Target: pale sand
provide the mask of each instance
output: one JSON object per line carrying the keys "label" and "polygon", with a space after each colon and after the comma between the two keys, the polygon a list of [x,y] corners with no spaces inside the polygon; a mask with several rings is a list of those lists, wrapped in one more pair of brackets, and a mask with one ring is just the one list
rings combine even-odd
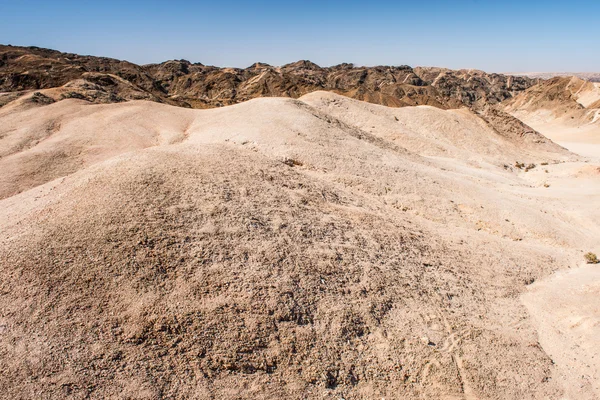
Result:
{"label": "pale sand", "polygon": [[547,137],[571,151],[586,157],[600,158],[600,110],[593,109],[579,112],[572,119],[568,116],[560,118],[556,117],[553,111],[549,110],[538,110],[534,112],[521,111],[519,112],[513,112],[513,115],[520,119]]}
{"label": "pale sand", "polygon": [[[99,106],[71,100],[29,109],[0,109],[0,269],[0,392],[9,397],[74,397],[327,398],[560,399],[573,394],[594,398],[593,384],[578,388],[565,379],[565,365],[554,357],[553,339],[519,300],[529,284],[581,263],[583,251],[600,252],[600,164],[576,160],[558,149],[555,154],[498,134],[467,110],[445,111],[428,107],[392,109],[320,92],[299,99],[263,98],[221,109],[188,110],[142,101]],[[595,363],[582,367],[580,359],[568,362],[571,369],[593,377]],[[538,165],[528,172],[514,167],[516,161]],[[563,317],[548,315],[548,323],[560,326]]]}
{"label": "pale sand", "polygon": [[[537,326],[541,344],[552,358],[559,372],[559,378],[565,389],[564,399],[600,399],[600,266],[580,266],[569,271],[560,271],[540,282],[536,282],[522,298]],[[558,118],[552,110],[537,110],[533,112],[521,111],[513,114],[549,138],[573,152],[589,158],[591,162],[588,170],[591,174],[584,180],[564,182],[584,196],[597,192],[600,177],[593,172],[600,161],[600,110],[590,110],[592,117],[582,121],[568,117]],[[589,218],[597,224],[600,218],[593,208],[600,209],[600,203],[589,203],[587,210],[582,210],[580,218]],[[598,89],[595,85],[595,92],[588,92],[587,96],[580,97],[578,101],[584,105],[597,101]],[[599,255],[598,246],[592,249]]]}
{"label": "pale sand", "polygon": [[530,290],[523,297],[523,301],[537,325],[541,344],[550,355],[560,371],[558,378],[562,381],[566,391],[565,398],[574,399],[596,399],[600,397],[600,319],[600,266],[592,265],[558,272],[548,279],[530,286]]}

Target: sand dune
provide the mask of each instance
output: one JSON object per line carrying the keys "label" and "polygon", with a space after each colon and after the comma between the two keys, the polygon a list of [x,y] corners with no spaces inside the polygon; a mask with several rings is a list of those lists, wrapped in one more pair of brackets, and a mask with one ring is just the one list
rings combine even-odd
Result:
{"label": "sand dune", "polygon": [[[263,98],[212,110],[190,110],[143,101],[98,106],[70,99],[45,106],[22,104],[0,110],[0,189],[0,391],[11,398],[51,397],[132,398],[416,398],[559,399],[570,392],[563,382],[564,366],[553,362],[538,340],[538,324],[519,300],[529,284],[559,270],[580,265],[582,251],[600,251],[599,168],[550,143],[524,143],[517,137],[501,134],[469,110],[439,110],[426,106],[396,109],[364,103],[330,93],[316,92],[298,99]],[[590,383],[578,393],[592,398],[598,389]],[[527,171],[514,166],[516,161],[537,166]]]}

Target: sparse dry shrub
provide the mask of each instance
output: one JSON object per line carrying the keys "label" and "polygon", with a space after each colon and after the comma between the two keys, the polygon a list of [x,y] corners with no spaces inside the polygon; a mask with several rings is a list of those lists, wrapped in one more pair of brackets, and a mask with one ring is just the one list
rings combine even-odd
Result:
{"label": "sparse dry shrub", "polygon": [[588,264],[596,264],[600,263],[600,261],[595,253],[589,252],[584,255],[584,257],[585,259]]}
{"label": "sparse dry shrub", "polygon": [[291,167],[298,166],[302,166],[303,164],[302,162],[296,159],[290,158],[285,158],[283,161],[283,163]]}

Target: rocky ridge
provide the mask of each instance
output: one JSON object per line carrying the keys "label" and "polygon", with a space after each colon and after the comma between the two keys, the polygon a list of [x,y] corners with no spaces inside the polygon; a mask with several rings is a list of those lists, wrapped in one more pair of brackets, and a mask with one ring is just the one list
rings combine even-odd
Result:
{"label": "rocky ridge", "polygon": [[86,56],[33,47],[20,47],[0,45],[0,106],[34,90],[54,89],[47,96],[55,100],[66,98],[77,98],[97,103],[111,103],[132,100],[148,100],[191,108],[210,108],[234,104],[258,97],[297,97],[319,90],[331,91],[356,99],[393,107],[429,105],[444,109],[465,107],[478,108],[491,104],[496,104],[534,85],[538,80],[529,78],[491,74],[476,70],[457,70],[402,66],[361,67],[345,63],[330,67],[321,67],[309,61],[304,60],[278,67],[258,62],[247,68],[223,68],[180,60],[171,60],[158,64],[138,65],[125,61],[102,57]]}

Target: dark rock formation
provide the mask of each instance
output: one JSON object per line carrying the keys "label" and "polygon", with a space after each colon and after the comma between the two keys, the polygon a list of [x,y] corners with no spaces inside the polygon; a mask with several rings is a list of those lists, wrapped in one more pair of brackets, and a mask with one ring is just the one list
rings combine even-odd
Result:
{"label": "dark rock formation", "polygon": [[159,64],[139,65],[109,58],[77,55],[34,47],[17,47],[0,45],[0,92],[21,92],[67,86],[69,94],[60,96],[80,97],[92,102],[110,102],[143,99],[187,107],[206,108],[228,105],[259,97],[271,96],[298,97],[316,90],[328,90],[357,99],[388,106],[430,105],[442,108],[472,107],[479,108],[485,105],[498,103],[533,85],[537,80],[527,78],[491,74],[474,70],[455,71],[439,68],[412,68],[408,66],[390,66],[358,67],[351,64],[342,64],[331,67],[321,67],[314,63],[304,60],[278,67],[258,62],[245,69],[208,66],[183,60],[171,60]]}

